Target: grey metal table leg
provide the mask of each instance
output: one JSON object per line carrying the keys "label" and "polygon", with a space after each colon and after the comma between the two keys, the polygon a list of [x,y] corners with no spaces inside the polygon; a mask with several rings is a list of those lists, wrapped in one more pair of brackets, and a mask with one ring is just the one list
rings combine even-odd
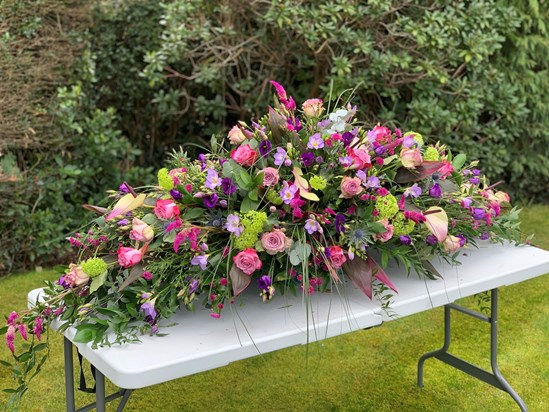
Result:
{"label": "grey metal table leg", "polygon": [[[493,386],[508,393],[513,398],[520,408],[522,412],[527,412],[528,410],[524,402],[503,377],[498,367],[497,360],[497,346],[498,298],[498,290],[494,288],[491,292],[491,315],[490,317],[452,303],[445,305],[445,321],[444,344],[441,349],[425,354],[419,359],[418,366],[418,386],[423,388],[423,368],[425,360],[432,357],[436,358],[445,363]],[[450,342],[451,323],[450,312],[451,308],[490,324],[490,352],[492,373],[489,372],[448,353]]]}
{"label": "grey metal table leg", "polygon": [[65,374],[66,396],[66,412],[74,412],[75,410],[74,378],[73,359],[73,351],[72,342],[64,336],[64,358]]}
{"label": "grey metal table leg", "polygon": [[105,378],[103,374],[96,368],[95,374],[96,386],[96,412],[106,412],[105,386]]}

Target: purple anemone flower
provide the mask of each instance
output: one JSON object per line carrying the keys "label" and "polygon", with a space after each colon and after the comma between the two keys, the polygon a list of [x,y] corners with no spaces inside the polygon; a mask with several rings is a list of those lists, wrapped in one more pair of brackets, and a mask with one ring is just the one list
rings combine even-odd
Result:
{"label": "purple anemone flower", "polygon": [[212,209],[216,207],[217,203],[219,198],[217,194],[213,193],[214,194],[208,194],[203,196],[202,199],[204,204],[207,208]]}

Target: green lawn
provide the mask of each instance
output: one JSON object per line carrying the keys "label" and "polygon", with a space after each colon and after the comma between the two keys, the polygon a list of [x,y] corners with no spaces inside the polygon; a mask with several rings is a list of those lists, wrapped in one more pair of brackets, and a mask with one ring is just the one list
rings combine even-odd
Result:
{"label": "green lawn", "polygon": [[[507,394],[434,360],[426,361],[425,386],[421,391],[416,385],[416,364],[420,355],[441,346],[443,309],[437,309],[391,322],[378,328],[353,333],[310,345],[307,365],[305,347],[295,347],[234,363],[222,368],[137,391],[131,397],[125,410],[130,411],[298,411],[460,411],[515,411],[519,409]],[[531,412],[549,411],[549,357],[546,352],[549,335],[549,275],[536,279],[500,289],[499,364],[503,374],[528,405]],[[22,411],[61,411],[64,407],[64,389],[62,357],[62,340],[54,333],[50,338],[52,345],[52,356],[27,393]],[[452,352],[484,367],[489,368],[489,326],[456,313],[453,324]],[[11,275],[0,280],[0,313],[4,314],[26,305],[26,291],[41,286],[42,279],[54,277],[50,272]],[[523,228],[526,233],[536,233],[533,244],[549,250],[549,206],[532,206],[523,211]],[[0,366],[0,388],[11,385],[10,370]],[[92,401],[92,395],[77,393],[80,405]],[[9,350],[0,344],[0,359],[9,360]],[[5,403],[5,394],[0,394],[0,405]],[[113,404],[108,410],[116,410]]]}

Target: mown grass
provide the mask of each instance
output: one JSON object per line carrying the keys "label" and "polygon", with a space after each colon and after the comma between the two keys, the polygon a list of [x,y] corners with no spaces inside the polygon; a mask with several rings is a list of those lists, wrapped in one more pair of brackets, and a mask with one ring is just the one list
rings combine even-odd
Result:
{"label": "mown grass", "polygon": [[[233,363],[225,367],[134,392],[125,410],[130,411],[330,411],[439,411],[450,412],[475,411],[498,412],[519,410],[509,395],[447,366],[436,360],[426,361],[425,387],[419,390],[415,384],[417,360],[423,353],[441,347],[443,311],[439,308],[385,324],[381,327],[341,336],[310,345],[307,357],[305,347],[295,347]],[[525,401],[531,412],[549,411],[549,357],[546,352],[549,333],[549,275],[500,289],[499,364],[504,376]],[[61,338],[55,333],[50,336],[51,357],[27,394],[23,406],[23,411],[64,411],[64,385]],[[452,352],[484,367],[489,368],[489,326],[464,316],[454,315]],[[55,277],[51,272],[13,274],[0,280],[0,313],[6,314],[13,309],[25,307],[27,291],[40,286],[43,279]],[[526,233],[536,233],[533,244],[549,250],[549,206],[531,206],[523,211],[523,228]],[[0,387],[9,387],[12,383],[9,370],[0,366]],[[91,394],[77,393],[79,405],[93,401]],[[9,360],[9,351],[0,344],[0,359]],[[0,404],[5,403],[7,396],[1,393]],[[461,303],[474,304],[474,299],[470,298]],[[116,410],[114,404],[108,410]]]}

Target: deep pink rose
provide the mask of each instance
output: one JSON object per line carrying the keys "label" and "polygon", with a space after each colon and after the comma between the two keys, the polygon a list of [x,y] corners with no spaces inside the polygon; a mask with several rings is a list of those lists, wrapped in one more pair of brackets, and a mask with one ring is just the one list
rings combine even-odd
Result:
{"label": "deep pink rose", "polygon": [[349,149],[349,155],[353,158],[353,163],[350,168],[355,169],[362,170],[362,169],[371,167],[371,160],[370,156],[367,151],[360,149]]}
{"label": "deep pink rose", "polygon": [[179,215],[180,213],[178,206],[174,202],[173,200],[169,199],[163,200],[157,200],[154,210],[154,214],[159,218],[164,219],[171,219]]}
{"label": "deep pink rose", "polygon": [[331,246],[330,248],[329,246],[330,257],[330,261],[334,267],[336,269],[341,267],[345,262],[347,260],[344,254],[344,252],[342,248],[338,246]]}
{"label": "deep pink rose", "polygon": [[153,239],[154,235],[154,231],[152,227],[147,224],[139,219],[134,217],[132,221],[132,229],[129,235],[130,239],[142,242],[149,242]]}
{"label": "deep pink rose", "polygon": [[406,168],[410,168],[414,169],[416,167],[422,165],[423,161],[420,151],[416,148],[412,149],[408,148],[403,148],[401,151],[400,156],[402,164]]}
{"label": "deep pink rose", "polygon": [[440,175],[440,177],[444,179],[445,178],[453,172],[454,170],[452,163],[448,161],[444,161],[444,163],[438,171]]}
{"label": "deep pink rose", "polygon": [[261,242],[263,247],[268,254],[273,255],[277,253],[281,253],[290,248],[293,243],[291,239],[287,238],[283,231],[279,229],[275,229],[271,232],[265,232],[261,237]]}
{"label": "deep pink rose", "polygon": [[118,250],[118,262],[122,267],[127,268],[131,267],[135,265],[141,261],[142,257],[142,252],[136,249],[128,247],[124,247],[120,246]]}
{"label": "deep pink rose", "polygon": [[262,267],[262,263],[260,260],[256,250],[252,248],[248,248],[238,253],[233,259],[235,265],[247,275],[252,275],[254,271],[259,269]]}
{"label": "deep pink rose", "polygon": [[277,184],[279,180],[279,174],[278,169],[271,167],[267,167],[262,170],[263,174],[263,186],[268,187],[272,186]]}
{"label": "deep pink rose", "polygon": [[344,176],[340,186],[342,192],[340,196],[342,198],[351,198],[361,193],[365,189],[361,185],[361,180],[357,177],[352,178],[347,176]]}
{"label": "deep pink rose", "polygon": [[231,152],[231,157],[234,161],[243,166],[247,166],[248,167],[253,165],[256,161],[258,157],[257,152],[252,149],[250,145],[246,144],[238,147]]}

